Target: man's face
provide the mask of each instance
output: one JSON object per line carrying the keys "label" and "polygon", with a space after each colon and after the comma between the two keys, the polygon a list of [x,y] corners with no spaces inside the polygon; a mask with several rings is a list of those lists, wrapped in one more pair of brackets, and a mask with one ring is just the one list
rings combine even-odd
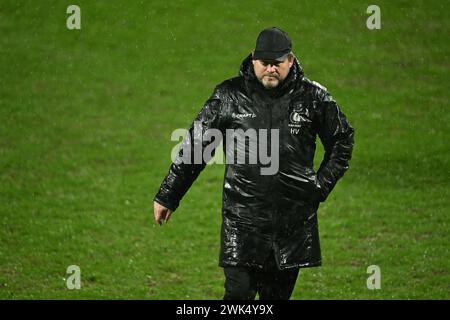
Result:
{"label": "man's face", "polygon": [[263,85],[267,89],[276,88],[282,80],[283,81],[287,76],[294,61],[294,57],[290,54],[285,60],[281,62],[274,60],[253,60],[254,70],[255,74],[257,78]]}

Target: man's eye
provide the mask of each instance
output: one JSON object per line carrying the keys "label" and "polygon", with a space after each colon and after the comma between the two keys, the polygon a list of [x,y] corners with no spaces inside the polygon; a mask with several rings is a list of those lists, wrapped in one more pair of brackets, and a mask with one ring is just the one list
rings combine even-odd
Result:
{"label": "man's eye", "polygon": [[262,61],[262,65],[265,67],[269,66],[267,65],[271,65],[277,67],[278,67],[280,63],[278,62],[266,62]]}

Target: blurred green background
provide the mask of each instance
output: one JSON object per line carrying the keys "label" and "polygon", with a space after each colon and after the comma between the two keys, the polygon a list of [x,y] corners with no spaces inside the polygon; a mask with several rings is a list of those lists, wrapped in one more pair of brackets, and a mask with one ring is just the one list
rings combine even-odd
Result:
{"label": "blurred green background", "polygon": [[[236,75],[241,62],[252,49],[259,31],[275,25],[287,31],[307,76],[327,86],[356,130],[354,155],[348,172],[319,210],[323,266],[301,271],[292,299],[450,299],[449,250],[449,57],[450,11],[447,1],[376,1],[381,10],[381,30],[369,30],[366,26],[368,1],[23,1],[1,0],[0,11],[0,299],[222,299],[224,275],[218,265],[221,196],[224,165],[208,166],[193,186],[168,224],[161,228],[153,223],[152,199],[169,168],[171,150],[176,143],[169,139],[174,128],[187,128],[217,83]],[[81,30],[66,29],[66,8],[73,3],[81,7]],[[81,269],[81,290],[66,289],[66,267],[77,264]],[[381,290],[367,290],[368,265],[378,265],[381,270]],[[318,166],[323,153],[320,149],[315,160]]]}

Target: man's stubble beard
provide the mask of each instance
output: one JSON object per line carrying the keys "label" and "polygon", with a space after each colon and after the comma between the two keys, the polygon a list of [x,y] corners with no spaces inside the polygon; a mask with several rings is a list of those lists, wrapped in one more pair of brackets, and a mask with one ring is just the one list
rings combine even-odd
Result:
{"label": "man's stubble beard", "polygon": [[271,80],[267,79],[270,77],[267,75],[263,75],[261,79],[258,79],[266,89],[272,89],[278,86],[280,82],[280,78],[278,74],[273,74],[269,76],[273,78]]}

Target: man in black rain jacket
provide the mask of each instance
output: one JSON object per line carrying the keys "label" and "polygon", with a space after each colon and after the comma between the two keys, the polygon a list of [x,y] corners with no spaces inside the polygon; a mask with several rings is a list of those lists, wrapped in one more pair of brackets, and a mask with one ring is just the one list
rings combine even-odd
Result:
{"label": "man in black rain jacket", "polygon": [[[292,45],[287,33],[275,27],[264,30],[259,34],[255,49],[242,63],[239,76],[225,81],[218,85],[197,116],[183,142],[179,152],[154,199],[154,212],[156,223],[166,222],[178,206],[181,199],[206,165],[209,157],[195,155],[195,150],[205,151],[220,134],[227,159],[223,188],[220,266],[224,268],[225,278],[225,299],[254,299],[258,293],[260,299],[290,299],[300,268],[319,266],[321,262],[317,215],[318,204],[324,201],[347,169],[352,152],[354,130],[332,97],[323,86],[306,78],[298,61],[292,52]],[[325,148],[324,158],[316,174],[313,166],[317,135]],[[215,139],[207,138],[211,136],[211,131]]]}

